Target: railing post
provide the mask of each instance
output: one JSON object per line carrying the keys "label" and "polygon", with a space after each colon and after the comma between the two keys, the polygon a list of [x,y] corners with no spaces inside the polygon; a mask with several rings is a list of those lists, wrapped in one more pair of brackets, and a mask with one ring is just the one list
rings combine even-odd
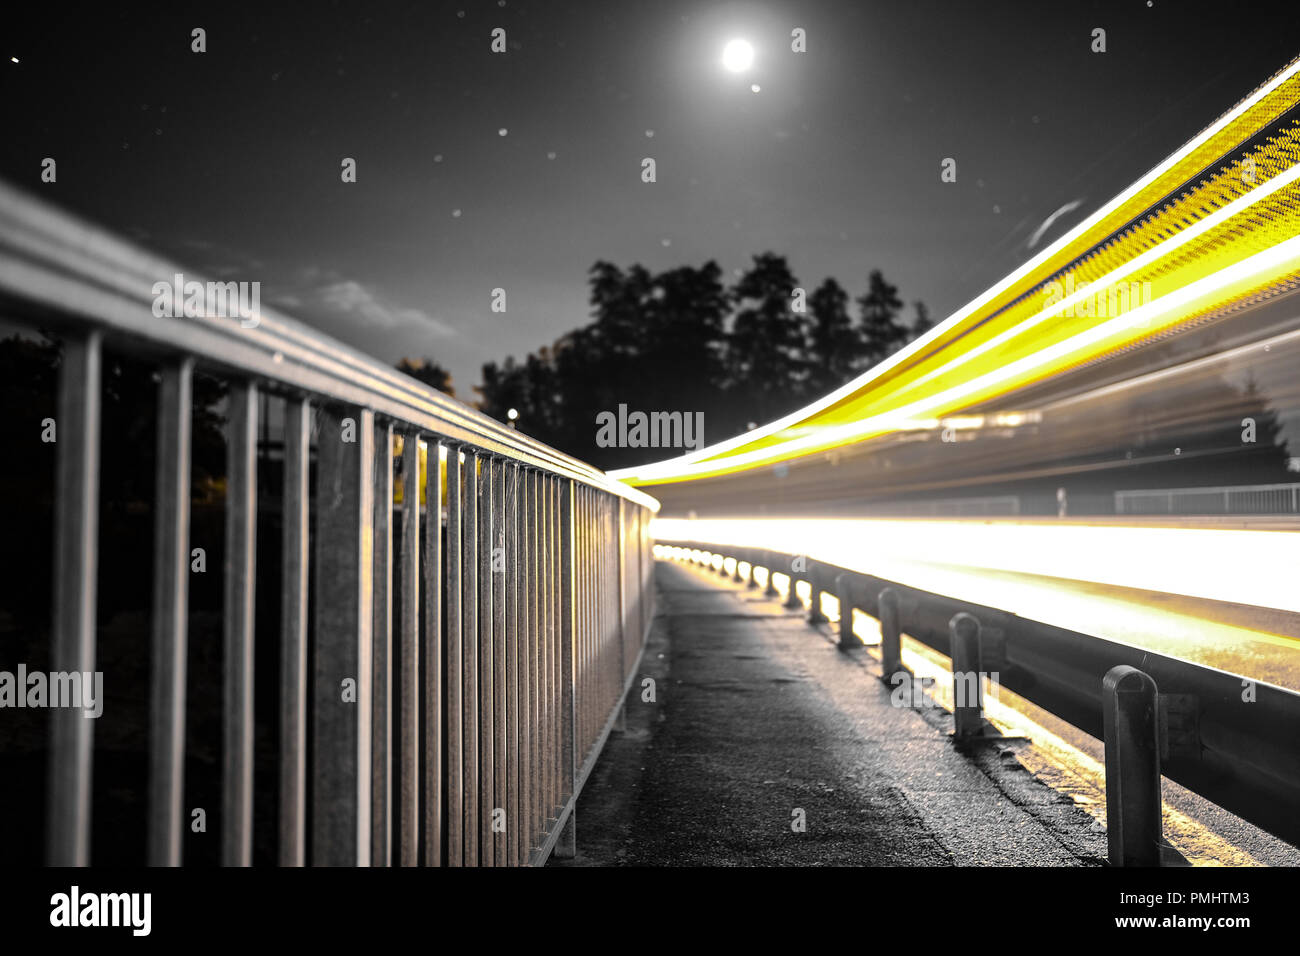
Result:
{"label": "railing post", "polygon": [[[421,766],[422,780],[423,853],[425,866],[441,866],[443,857],[444,774],[443,767],[444,701],[443,688],[444,672],[450,684],[450,671],[444,671],[445,639],[443,632],[443,549],[441,513],[444,483],[441,460],[443,447],[430,436],[427,441],[425,487],[424,553],[420,569],[423,583],[420,587],[421,606],[424,614],[424,646],[420,652],[423,750]],[[412,438],[416,445],[414,469],[418,480],[418,438]],[[414,492],[418,512],[418,488]],[[449,453],[454,456],[457,450],[453,447]],[[448,752],[448,764],[453,762]]]}
{"label": "railing post", "polygon": [[373,471],[374,437],[372,410],[323,408],[320,415],[315,555],[314,713],[313,742],[315,780],[312,790],[312,864],[317,865],[369,865],[371,857],[371,677],[373,590]]}
{"label": "railing post", "polygon": [[525,676],[521,665],[526,627],[522,616],[525,545],[523,537],[524,523],[524,468],[516,461],[506,466],[505,516],[507,574],[505,582],[506,699],[508,724],[507,735],[507,865],[522,865],[526,851],[523,794],[523,743],[525,728],[522,711]]}
{"label": "railing post", "polygon": [[181,858],[188,608],[192,374],[194,361],[188,357],[164,367],[159,390],[156,467],[153,621],[153,657],[150,742],[148,858],[149,865],[180,866]]}
{"label": "railing post", "polygon": [[462,681],[461,704],[462,758],[462,863],[467,867],[479,866],[480,743],[479,702],[481,691],[479,668],[480,623],[479,616],[479,553],[481,532],[479,518],[482,475],[479,468],[485,459],[476,449],[466,445],[463,466],[461,529],[462,560],[461,567],[461,639]]}
{"label": "railing post", "polygon": [[374,490],[373,551],[372,657],[370,694],[371,698],[371,793],[372,809],[371,866],[390,866],[392,862],[393,829],[392,814],[393,697],[392,586],[393,424],[386,421],[375,425],[375,447],[372,479]]}
{"label": "railing post", "polygon": [[[493,612],[491,617],[493,685],[491,703],[493,714],[493,763],[491,771],[494,782],[492,805],[494,812],[489,815],[488,828],[494,849],[491,863],[498,866],[510,865],[508,848],[513,836],[510,795],[513,788],[509,782],[511,763],[509,752],[515,749],[509,737],[509,717],[513,708],[508,705],[509,675],[507,664],[507,577],[510,563],[514,560],[513,550],[507,546],[507,523],[512,513],[507,504],[507,461],[502,458],[494,458],[491,469],[492,481],[493,526],[489,552]],[[494,818],[498,811],[505,814],[505,833],[499,832]]]}
{"label": "railing post", "polygon": [[888,681],[894,674],[904,670],[901,657],[901,635],[900,631],[898,597],[893,588],[883,588],[878,597],[878,608],[881,636],[881,654],[882,676]]}
{"label": "railing post", "polygon": [[477,622],[478,644],[477,682],[478,718],[478,783],[479,807],[477,816],[479,847],[478,866],[495,866],[495,836],[493,830],[493,812],[496,806],[494,769],[496,763],[495,738],[495,574],[493,570],[493,552],[495,541],[497,489],[496,485],[497,459],[492,454],[482,454],[479,459],[478,506],[477,510],[478,612]]}
{"label": "railing post", "polygon": [[[446,813],[447,823],[446,857],[448,867],[462,867],[465,862],[465,757],[464,702],[465,680],[463,663],[464,655],[464,551],[463,534],[465,503],[464,478],[460,444],[449,444],[447,448],[446,478],[447,516],[443,591],[446,608],[445,658],[446,664]],[[430,447],[429,469],[436,468]]]}
{"label": "railing post", "polygon": [[757,589],[758,586],[755,574],[754,559],[754,553],[751,551],[746,554],[746,562],[747,572],[745,578],[746,589]]}
{"label": "railing post", "polygon": [[282,580],[280,698],[280,790],[279,865],[302,866],[306,863],[306,833],[308,678],[309,538],[311,409],[308,401],[300,397],[287,400],[284,415],[284,452],[282,524]]}
{"label": "railing post", "polygon": [[766,584],[764,591],[764,596],[768,598],[776,597],[779,593],[774,583],[774,568],[773,553],[766,550],[762,552],[767,575]]}
{"label": "railing post", "polygon": [[[617,501],[617,546],[616,550],[617,560],[618,593],[617,606],[618,658],[618,679],[620,688],[625,688],[628,675],[627,628],[626,565],[627,557],[625,500],[620,497]],[[613,726],[614,732],[626,733],[626,690],[619,699],[617,714]],[[736,566],[737,574],[739,570],[739,562]]]}
{"label": "railing post", "polygon": [[973,616],[963,612],[954,616],[950,622],[951,654],[954,697],[953,703],[954,733],[958,738],[979,736],[982,726],[982,683],[980,673],[979,621]]}
{"label": "railing post", "polygon": [[1106,801],[1109,863],[1113,866],[1158,866],[1160,861],[1161,811],[1159,748],[1157,720],[1157,686],[1150,676],[1132,666],[1120,665],[1109,670],[1103,679],[1103,712]]}
{"label": "railing post", "polygon": [[420,720],[420,700],[424,662],[420,641],[421,602],[434,596],[422,592],[420,541],[420,502],[419,433],[406,430],[403,434],[402,468],[403,488],[400,567],[401,598],[398,654],[398,703],[397,738],[400,757],[398,793],[398,863],[403,866],[413,866],[419,863],[419,811],[421,787]]}
{"label": "railing post", "polygon": [[839,649],[846,650],[861,647],[861,643],[853,632],[853,619],[854,605],[852,597],[852,577],[849,573],[845,572],[838,575],[835,580],[836,592],[839,602]]}
{"label": "railing post", "polygon": [[[95,671],[101,387],[101,333],[92,331],[87,337],[66,340],[59,372],[57,425],[63,440],[56,444],[54,605],[51,634],[51,669],[89,674]],[[53,708],[52,712],[48,785],[47,864],[53,866],[86,866],[89,862],[91,818],[91,784],[94,722],[72,708]]]}
{"label": "railing post", "polygon": [[[560,643],[561,657],[559,681],[560,685],[561,771],[561,805],[567,803],[574,792],[576,780],[575,652],[576,629],[575,572],[575,483],[567,479],[560,487],[560,581],[561,613]],[[576,808],[571,809],[552,852],[559,859],[572,859],[576,853]]]}
{"label": "railing post", "polygon": [[229,393],[224,591],[223,733],[222,864],[228,866],[249,866],[252,860],[252,837],[254,733],[254,641],[256,565],[256,508],[258,388],[253,382],[233,384]]}

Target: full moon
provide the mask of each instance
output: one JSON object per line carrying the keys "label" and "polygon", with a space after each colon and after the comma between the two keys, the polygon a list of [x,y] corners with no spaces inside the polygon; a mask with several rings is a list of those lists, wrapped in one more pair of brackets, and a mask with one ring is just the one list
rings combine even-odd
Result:
{"label": "full moon", "polygon": [[725,45],[722,55],[722,62],[725,68],[733,72],[743,72],[751,66],[754,58],[754,50],[750,43],[742,39],[733,39]]}

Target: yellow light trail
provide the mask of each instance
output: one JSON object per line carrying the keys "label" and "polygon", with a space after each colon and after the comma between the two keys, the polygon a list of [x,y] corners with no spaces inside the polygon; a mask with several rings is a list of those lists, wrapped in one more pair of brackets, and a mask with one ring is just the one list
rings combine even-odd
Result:
{"label": "yellow light trail", "polygon": [[[1246,297],[1274,291],[1296,282],[1300,268],[1291,240],[1300,235],[1300,123],[1285,127],[1211,174],[1205,167],[1226,157],[1300,102],[1300,58],[1069,233],[928,333],[847,385],[803,409],[753,431],[675,459],[614,472],[613,476],[637,485],[684,481],[736,472],[826,450],[901,428],[918,426],[918,417],[957,412],[977,401],[999,397],[1192,322]],[[1123,282],[1152,290],[1154,301],[1143,305],[1123,298],[1119,316],[1073,315],[1100,293],[1103,306]],[[1045,302],[1042,294],[1066,278],[1078,291]]]}
{"label": "yellow light trail", "polygon": [[636,474],[610,473],[632,484],[648,484],[731,473],[915,426],[918,416],[939,415],[1040,380],[1111,350],[1128,340],[1136,326],[1143,335],[1176,325],[1182,318],[1226,297],[1243,296],[1268,285],[1278,276],[1300,271],[1300,235],[1289,240],[1145,305],[1007,364],[916,401],[893,408],[887,412],[835,426],[820,427],[798,438],[788,440],[777,446],[735,453],[717,461],[707,460],[694,463],[673,462],[634,470]]}

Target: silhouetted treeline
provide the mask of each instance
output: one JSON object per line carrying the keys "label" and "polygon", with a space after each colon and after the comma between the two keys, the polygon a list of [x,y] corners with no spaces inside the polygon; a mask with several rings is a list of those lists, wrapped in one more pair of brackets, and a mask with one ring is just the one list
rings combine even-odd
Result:
{"label": "silhouetted treeline", "polygon": [[404,357],[396,365],[396,369],[420,381],[425,384],[450,396],[455,398],[455,392],[452,382],[451,374],[436,362],[428,358],[412,358]]}
{"label": "silhouetted treeline", "polygon": [[787,413],[840,386],[930,328],[928,313],[919,301],[908,315],[896,288],[878,271],[870,272],[864,292],[855,298],[832,277],[809,290],[801,285],[784,257],[768,252],[753,257],[752,265],[728,286],[716,261],[654,273],[637,264],[624,269],[603,260],[592,266],[589,279],[593,321],[519,361],[512,357],[484,365],[480,408],[504,422],[512,408],[518,411],[518,427],[527,434],[601,467],[612,468],[671,456],[681,449],[604,447],[597,444],[597,415],[626,405],[629,411],[704,413],[704,441],[710,444]]}

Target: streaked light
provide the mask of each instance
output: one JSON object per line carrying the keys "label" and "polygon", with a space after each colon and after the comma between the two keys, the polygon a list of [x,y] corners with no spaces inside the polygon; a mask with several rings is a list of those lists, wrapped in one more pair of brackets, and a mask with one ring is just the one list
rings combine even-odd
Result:
{"label": "streaked light", "polygon": [[[1235,167],[1225,167],[1209,179],[1194,180],[1210,161],[1255,138],[1262,129],[1300,102],[1299,58],[1165,160],[1046,249],[934,329],[850,383],[802,409],[746,433],[678,458],[613,473],[636,485],[721,475],[830,448],[871,435],[867,422],[878,424],[887,412],[915,409],[894,419],[894,427],[914,427],[918,412],[924,417],[957,413],[961,406],[916,408],[917,403],[1022,360],[1031,359],[1034,348],[1087,341],[1079,337],[1098,321],[1078,320],[1066,310],[1108,285],[1143,280],[1156,287],[1156,306],[1174,304],[1171,294],[1194,285],[1202,294],[1193,301],[1184,299],[1181,313],[1155,315],[1125,303],[1119,309],[1136,320],[1124,333],[1094,342],[1091,354],[1074,354],[1075,363],[1105,356],[1244,296],[1291,280],[1285,265],[1246,290],[1230,270],[1271,244],[1278,244],[1300,232],[1296,210],[1300,166],[1295,161],[1300,128],[1290,128],[1249,151],[1250,177]],[[1042,309],[1042,282],[1073,274],[1078,292]],[[1036,363],[1031,379],[1005,379],[1003,391],[982,397],[997,397],[1070,367]],[[1196,208],[1188,209],[1165,197],[1175,195],[1182,184]],[[1216,302],[1198,282],[1219,275]],[[1120,234],[1119,226],[1138,222]]]}
{"label": "streaked light", "polygon": [[1073,336],[1040,349],[1016,361],[996,366],[993,370],[895,408],[837,426],[811,429],[800,437],[747,452],[739,452],[717,461],[687,462],[680,458],[610,474],[633,484],[662,482],[727,473],[867,438],[914,425],[918,416],[941,414],[1021,385],[1041,380],[1052,373],[1113,349],[1119,341],[1131,340],[1135,327],[1145,335],[1176,323],[1179,317],[1204,307],[1207,300],[1245,294],[1249,289],[1300,269],[1300,236],[1296,236],[1115,318],[1094,325]]}
{"label": "streaked light", "polygon": [[980,603],[997,603],[982,581],[975,592],[969,579],[953,573],[957,568],[980,568],[1095,583],[1289,611],[1300,611],[1300,532],[1072,524],[1040,524],[1009,521],[948,521],[913,519],[754,519],[653,519],[650,535],[660,541],[693,541],[767,548],[804,555],[908,585]]}

